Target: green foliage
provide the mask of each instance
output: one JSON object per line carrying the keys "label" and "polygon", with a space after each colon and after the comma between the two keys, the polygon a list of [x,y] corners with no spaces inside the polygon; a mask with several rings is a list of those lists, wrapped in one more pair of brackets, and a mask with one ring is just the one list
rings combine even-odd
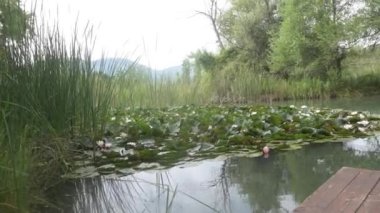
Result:
{"label": "green foliage", "polygon": [[[105,122],[109,117],[109,112],[114,102],[114,95],[116,82],[112,74],[105,75],[102,71],[95,71],[93,67],[90,47],[78,41],[76,36],[69,45],[60,35],[58,28],[49,30],[36,27],[36,33],[30,31],[24,26],[29,26],[27,16],[18,6],[17,1],[1,1],[0,8],[3,15],[1,21],[4,27],[2,37],[8,41],[0,47],[1,56],[0,77],[0,148],[0,208],[0,212],[29,212],[32,205],[45,204],[42,192],[56,184],[59,180],[60,175],[68,170],[67,163],[72,159],[68,156],[77,145],[72,139],[82,135],[95,139],[103,135]],[[84,32],[84,40],[91,44],[91,32]],[[11,17],[19,15],[19,19]]]}
{"label": "green foliage", "polygon": [[278,22],[274,15],[276,10],[277,1],[259,0],[261,1],[249,0],[235,0],[231,1],[231,8],[223,13],[219,23],[223,37],[227,40],[230,48],[239,49],[239,53],[250,59],[243,62],[248,62],[258,70],[266,67],[266,60],[270,44],[270,32],[276,29]]}
{"label": "green foliage", "polygon": [[[231,57],[226,60],[214,60],[213,66],[205,66],[201,69],[212,70],[226,75],[242,71],[260,73],[271,73],[283,78],[317,78],[328,79],[341,78],[343,74],[343,62],[350,50],[356,45],[363,45],[363,41],[375,48],[380,34],[378,22],[379,12],[379,0],[368,0],[361,2],[336,0],[332,1],[325,1],[315,0],[306,2],[297,0],[276,1],[230,0],[231,6],[221,14],[218,24],[222,36],[226,41],[227,47],[213,57],[217,59],[223,58],[223,55],[231,49],[235,52],[237,57]],[[210,62],[206,55],[198,54],[202,60]]]}
{"label": "green foliage", "polygon": [[271,64],[272,72],[277,73],[288,78],[290,74],[297,75],[297,69],[301,69],[304,75],[316,77],[326,77],[329,70],[336,70],[341,71],[340,58],[344,55],[339,51],[343,51],[338,43],[346,40],[346,34],[349,29],[343,29],[341,20],[343,15],[336,12],[339,11],[342,13],[349,8],[339,7],[340,3],[334,1],[327,3],[319,1],[305,2],[294,0],[290,0],[284,2],[280,9],[280,13],[284,20],[281,24],[278,34],[274,36],[272,44]]}
{"label": "green foliage", "polygon": [[15,40],[19,40],[23,38],[28,30],[30,30],[30,25],[29,23],[30,15],[25,12],[20,6],[20,0],[4,0],[0,2],[0,29],[1,47],[4,48],[5,43],[5,38]]}
{"label": "green foliage", "polygon": [[[112,173],[117,168],[122,170],[126,167],[139,168],[143,162],[157,162],[163,165],[170,166],[183,159],[194,160],[205,157],[215,156],[219,154],[238,153],[245,153],[252,157],[262,156],[262,148],[267,145],[272,149],[283,151],[299,149],[311,143],[322,143],[342,140],[346,137],[365,137],[379,129],[380,125],[376,116],[361,112],[353,111],[310,108],[305,106],[298,108],[294,106],[281,106],[277,107],[259,106],[212,106],[204,107],[185,105],[186,106],[157,109],[158,108],[148,108],[125,109],[114,112],[114,118],[109,121],[108,132],[112,132],[113,136],[107,138],[115,144],[114,149],[97,152],[98,160],[94,165],[99,166],[95,172],[107,168],[112,168]],[[120,157],[118,149],[127,149],[127,159]],[[154,129],[159,130],[160,134],[155,134]],[[79,165],[79,171],[81,166],[73,161],[73,166]],[[90,172],[88,176],[97,175]],[[146,169],[152,167],[147,165]],[[84,176],[77,173],[73,177],[77,175]]]}
{"label": "green foliage", "polygon": [[302,19],[301,8],[297,7],[299,6],[298,2],[293,0],[291,1],[286,1],[283,6],[281,12],[284,17],[279,30],[278,34],[272,43],[271,66],[272,72],[280,73],[280,76],[288,77],[289,75],[294,69],[297,66],[301,63],[301,55],[299,50],[301,45],[304,40],[302,33],[304,31],[302,28]]}

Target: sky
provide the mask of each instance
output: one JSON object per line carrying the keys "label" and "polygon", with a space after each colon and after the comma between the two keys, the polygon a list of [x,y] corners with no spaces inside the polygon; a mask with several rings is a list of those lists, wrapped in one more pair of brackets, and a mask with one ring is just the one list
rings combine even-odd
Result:
{"label": "sky", "polygon": [[[43,12],[45,19],[52,23],[54,19],[59,21],[59,25],[68,39],[71,36],[78,19],[80,31],[84,29],[85,24],[90,23],[94,28],[94,33],[96,36],[96,48],[94,52],[94,58],[100,58],[104,51],[108,57],[118,56],[122,57],[125,56],[133,60],[139,58],[140,63],[151,67],[155,69],[160,69],[172,66],[180,65],[187,56],[198,49],[205,49],[216,52],[217,48],[216,38],[210,22],[205,16],[200,15],[196,15],[196,11],[206,11],[209,0],[96,0],[38,0],[43,6]],[[37,0],[25,0],[26,8]]]}

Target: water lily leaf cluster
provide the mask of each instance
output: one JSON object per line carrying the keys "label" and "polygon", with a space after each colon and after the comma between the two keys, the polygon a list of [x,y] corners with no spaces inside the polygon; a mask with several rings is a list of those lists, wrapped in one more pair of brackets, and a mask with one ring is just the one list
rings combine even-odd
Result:
{"label": "water lily leaf cluster", "polygon": [[277,107],[251,107],[247,106],[231,107],[206,107],[182,106],[182,107],[159,109],[128,109],[121,113],[117,113],[110,122],[109,129],[115,136],[125,134],[125,142],[148,138],[155,138],[158,143],[167,140],[179,140],[187,143],[198,142],[205,142],[217,145],[219,144],[230,145],[256,145],[264,142],[268,143],[273,140],[280,140],[285,141],[302,139],[305,140],[311,140],[352,136],[364,136],[374,130],[378,129],[378,117],[362,112],[354,112],[343,110],[319,109],[309,108],[305,106],[301,108],[297,108],[293,106]]}
{"label": "water lily leaf cluster", "polygon": [[[273,150],[291,150],[298,149],[307,144],[315,142],[326,142],[348,137],[362,137],[367,136],[373,132],[380,129],[380,117],[368,113],[343,110],[310,108],[306,106],[299,107],[291,106],[272,107],[264,106],[211,106],[203,107],[187,105],[179,107],[158,109],[130,109],[115,111],[111,118],[107,127],[107,138],[113,145],[113,149],[97,151],[96,166],[111,164],[116,166],[107,166],[107,173],[115,172],[117,168],[136,167],[142,162],[157,163],[164,165],[170,165],[184,158],[193,159],[204,157],[216,156],[221,154],[232,153],[238,154],[245,153],[249,156],[260,156],[263,147],[268,146]],[[105,172],[102,166],[101,171]]]}

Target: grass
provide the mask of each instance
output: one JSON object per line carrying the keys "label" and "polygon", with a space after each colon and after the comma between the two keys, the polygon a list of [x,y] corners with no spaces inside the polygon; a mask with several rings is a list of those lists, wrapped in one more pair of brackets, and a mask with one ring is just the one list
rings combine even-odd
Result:
{"label": "grass", "polygon": [[[223,75],[214,78],[207,73],[203,73],[201,78],[188,83],[184,83],[179,79],[169,79],[164,77],[154,80],[150,78],[141,78],[134,81],[134,84],[130,84],[125,88],[119,88],[118,93],[119,100],[127,106],[134,107],[166,107],[176,105],[195,104],[199,105],[216,104],[228,104],[265,103],[269,103],[273,101],[278,101],[294,99],[306,99],[329,98],[332,90],[332,83],[323,81],[318,79],[305,79],[289,81],[272,77],[260,76],[250,73],[246,73],[236,76],[234,80],[226,80]],[[155,89],[151,89],[155,85]]]}
{"label": "grass", "polygon": [[5,54],[1,61],[5,65],[0,67],[0,110],[1,114],[0,125],[0,183],[0,212],[30,212],[33,206],[47,204],[43,195],[44,191],[60,182],[60,175],[69,169],[70,153],[77,147],[73,139],[79,136],[89,137],[92,141],[103,136],[106,121],[114,101],[115,83],[113,72],[105,74],[102,65],[99,70],[94,70],[92,56],[92,40],[91,29],[84,33],[85,44],[78,42],[77,36],[68,44],[60,35],[57,27],[50,30],[35,25],[36,30],[33,35],[26,34],[24,38],[16,42],[8,44],[0,50]]}
{"label": "grass", "polygon": [[117,96],[122,107],[128,106],[133,107],[164,107],[176,105],[193,104],[202,105],[215,104],[271,103],[276,101],[297,100],[326,99],[340,97],[355,96],[376,95],[380,93],[380,62],[377,60],[380,56],[380,49],[372,50],[362,50],[351,53],[343,62],[343,74],[341,78],[331,76],[327,79],[310,78],[284,79],[268,74],[260,74],[250,71],[243,65],[242,66],[228,67],[218,73],[210,73],[204,70],[198,73],[189,81],[181,76],[175,78],[167,76],[158,75],[154,72],[142,72],[138,70],[128,73],[125,77],[126,81],[118,84]]}

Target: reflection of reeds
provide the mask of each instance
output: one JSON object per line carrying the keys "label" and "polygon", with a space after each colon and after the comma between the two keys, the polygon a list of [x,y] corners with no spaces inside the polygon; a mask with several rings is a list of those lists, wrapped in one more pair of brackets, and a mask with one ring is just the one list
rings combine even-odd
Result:
{"label": "reflection of reeds", "polygon": [[121,185],[116,181],[112,179],[108,180],[101,178],[94,178],[92,179],[83,179],[79,181],[76,185],[76,193],[75,201],[73,207],[74,212],[95,212],[93,213],[102,212],[123,212],[123,210],[129,212],[137,212],[133,205],[135,201],[132,195],[129,199],[122,195],[129,194],[133,194],[131,190],[136,190],[134,184],[125,184]]}
{"label": "reflection of reeds", "polygon": [[[164,212],[168,213],[173,211],[175,200],[178,195],[182,195],[202,205],[213,212],[218,212],[216,209],[189,194],[179,190],[178,187],[171,184],[170,177],[167,173],[157,173],[155,183],[140,179],[132,175],[125,179],[98,178],[88,179],[82,179],[77,182],[75,186],[75,195],[72,210],[74,212],[81,213],[92,212],[90,213],[116,212],[153,212]],[[149,187],[155,191],[154,200],[150,199]],[[157,206],[153,207],[156,202]]]}

